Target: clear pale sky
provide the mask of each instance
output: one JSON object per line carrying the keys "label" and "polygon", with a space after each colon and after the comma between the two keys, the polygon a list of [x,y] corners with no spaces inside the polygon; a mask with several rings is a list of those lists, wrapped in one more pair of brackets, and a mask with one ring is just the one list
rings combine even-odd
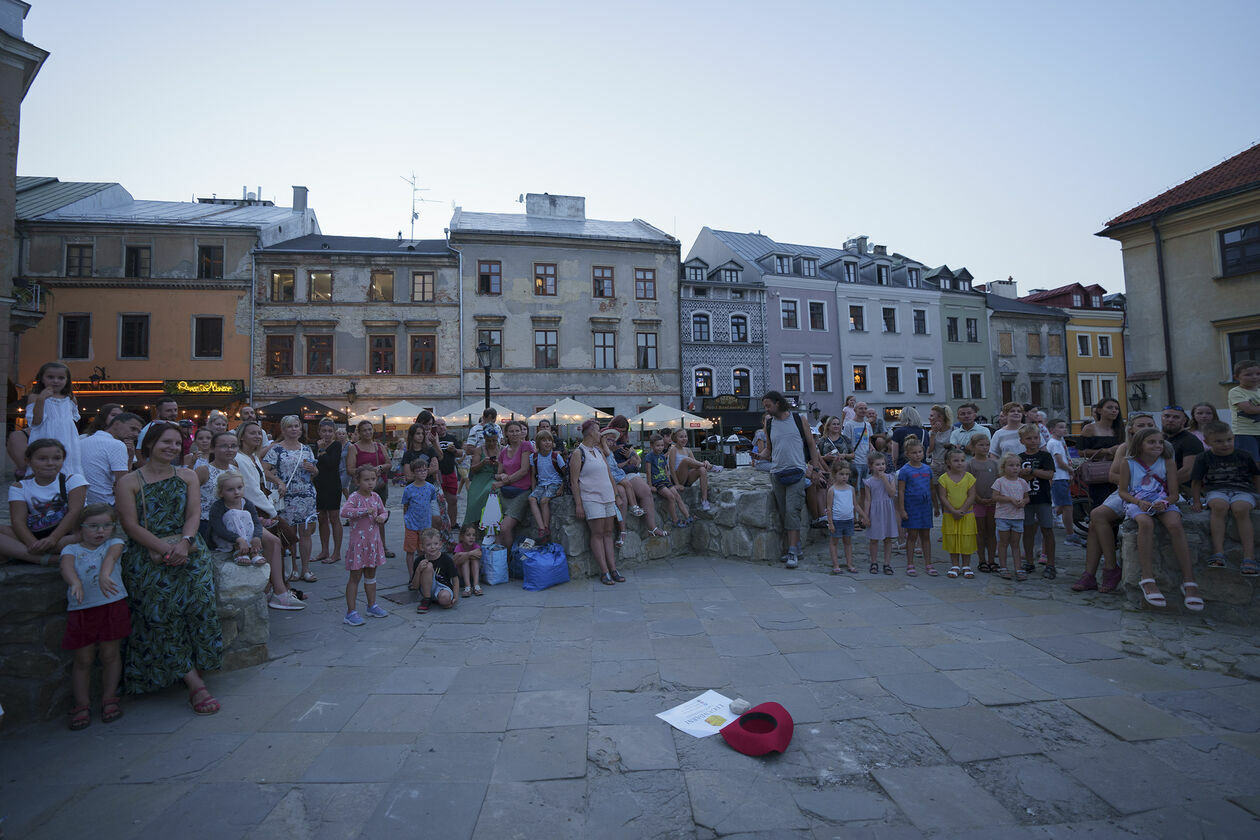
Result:
{"label": "clear pale sky", "polygon": [[1078,281],[1122,289],[1119,245],[1093,236],[1106,220],[1260,141],[1255,84],[1260,75],[1260,2],[1232,2],[746,2],[526,3],[287,0],[218,0],[202,4],[156,0],[32,0],[25,38],[52,52],[23,106],[19,174],[120,182],[139,199],[189,200],[193,196],[239,196],[243,185],[288,206],[293,184],[306,185],[325,234],[389,236],[408,231],[411,171],[426,188],[417,237],[441,237],[455,202],[472,211],[524,212],[517,195],[528,191],[584,195],[591,218],[642,218],[682,239],[684,255],[702,226],[764,233],[781,241],[834,246],[859,233],[927,264],[967,265],[980,283],[1015,275],[1021,292]]}

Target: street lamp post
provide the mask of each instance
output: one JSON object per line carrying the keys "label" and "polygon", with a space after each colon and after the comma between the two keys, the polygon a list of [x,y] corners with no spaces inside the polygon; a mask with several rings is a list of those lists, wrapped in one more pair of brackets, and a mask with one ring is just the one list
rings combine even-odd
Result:
{"label": "street lamp post", "polygon": [[476,352],[479,365],[483,370],[484,376],[484,409],[489,409],[490,405],[490,381],[491,359],[491,347],[484,340],[477,345]]}

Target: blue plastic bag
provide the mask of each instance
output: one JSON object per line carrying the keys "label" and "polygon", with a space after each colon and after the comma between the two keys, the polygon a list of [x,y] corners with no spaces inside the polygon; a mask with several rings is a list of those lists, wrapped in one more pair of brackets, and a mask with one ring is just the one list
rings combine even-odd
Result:
{"label": "blue plastic bag", "polygon": [[530,591],[539,591],[569,581],[570,577],[566,554],[560,543],[549,543],[542,546],[522,552],[524,584],[523,589]]}
{"label": "blue plastic bag", "polygon": [[508,550],[502,546],[482,545],[482,572],[487,584],[492,585],[508,583]]}

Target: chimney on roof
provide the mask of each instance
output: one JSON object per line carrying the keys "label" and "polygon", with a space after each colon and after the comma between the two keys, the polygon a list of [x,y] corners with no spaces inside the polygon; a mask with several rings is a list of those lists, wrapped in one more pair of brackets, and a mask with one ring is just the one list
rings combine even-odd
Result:
{"label": "chimney on roof", "polygon": [[844,245],[845,250],[853,250],[862,255],[867,254],[869,240],[867,236],[859,236],[847,240]]}
{"label": "chimney on roof", "polygon": [[887,245],[873,245],[873,251],[875,255],[887,256]]}
{"label": "chimney on roof", "polygon": [[295,212],[305,212],[307,208],[308,198],[308,188],[304,186],[293,185],[293,199],[292,210]]}
{"label": "chimney on roof", "polygon": [[531,216],[539,216],[585,220],[585,198],[581,196],[569,196],[527,193],[526,198],[526,215]]}
{"label": "chimney on roof", "polygon": [[988,287],[988,291],[999,296],[1009,299],[1018,299],[1017,284],[1010,275],[1006,280],[992,281]]}

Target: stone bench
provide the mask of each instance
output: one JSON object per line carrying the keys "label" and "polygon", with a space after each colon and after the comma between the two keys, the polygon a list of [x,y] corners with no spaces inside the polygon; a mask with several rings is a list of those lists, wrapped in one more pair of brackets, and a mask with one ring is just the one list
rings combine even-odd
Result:
{"label": "stone bench", "polygon": [[[1260,578],[1244,577],[1238,573],[1242,552],[1232,514],[1226,517],[1226,538],[1224,546],[1228,564],[1226,568],[1209,568],[1205,560],[1212,553],[1208,512],[1190,513],[1186,505],[1181,513],[1195,578],[1206,604],[1204,612],[1193,614],[1228,623],[1252,626],[1260,624],[1260,600],[1257,583]],[[1157,523],[1154,530],[1154,556],[1152,560],[1155,578],[1168,603],[1167,611],[1187,614],[1179,588],[1183,578],[1166,530]],[[1141,578],[1136,528],[1127,523],[1121,529],[1118,549],[1124,571],[1125,593],[1130,602],[1139,607],[1153,609],[1144,600],[1138,582]],[[1251,513],[1253,530],[1260,536],[1260,510]]]}
{"label": "stone bench", "polygon": [[[72,654],[60,648],[66,624],[66,586],[56,567],[44,567],[21,563],[0,563],[0,701],[9,725],[54,717],[70,706],[70,670]],[[268,579],[267,567],[243,567],[231,562],[227,554],[214,553],[214,578],[224,642],[223,671],[266,662],[269,636],[268,612],[263,591]]]}

